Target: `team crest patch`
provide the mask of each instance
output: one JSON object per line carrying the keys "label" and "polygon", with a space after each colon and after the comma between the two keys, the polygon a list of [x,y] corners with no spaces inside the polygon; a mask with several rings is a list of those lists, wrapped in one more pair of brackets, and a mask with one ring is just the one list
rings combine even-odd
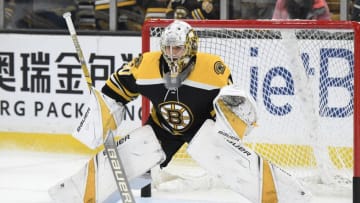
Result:
{"label": "team crest patch", "polygon": [[225,66],[221,61],[217,61],[214,65],[214,71],[218,74],[224,74],[225,70]]}
{"label": "team crest patch", "polygon": [[172,131],[176,132],[180,132],[180,133],[185,131],[192,125],[194,118],[193,114],[190,108],[186,105],[180,102],[176,101],[169,101],[159,104],[159,108],[161,112],[163,118],[167,121],[168,125],[172,128]]}

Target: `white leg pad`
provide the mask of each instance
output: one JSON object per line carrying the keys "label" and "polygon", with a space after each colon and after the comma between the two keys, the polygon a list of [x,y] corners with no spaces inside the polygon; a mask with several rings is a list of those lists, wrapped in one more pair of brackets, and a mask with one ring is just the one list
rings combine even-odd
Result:
{"label": "white leg pad", "polygon": [[[117,193],[117,188],[111,168],[105,152],[100,152],[83,167],[79,172],[50,188],[49,191],[50,196],[57,202],[84,202],[84,199],[93,199],[97,202],[106,202]],[[130,182],[130,185],[138,187],[139,183],[143,182],[143,184],[149,183],[148,179],[139,177],[155,166],[159,164],[165,160],[165,155],[151,127],[147,125],[133,131],[129,134],[117,141],[119,154],[127,177]],[[89,188],[95,188],[95,191],[86,193],[86,188],[89,192]],[[95,180],[91,182],[91,176],[92,174]],[[92,162],[94,164],[94,168],[92,171],[91,169]]]}
{"label": "white leg pad", "polygon": [[[264,160],[253,151],[245,146],[238,140],[230,140],[237,136],[227,136],[230,131],[226,131],[216,128],[213,120],[207,120],[190,143],[187,150],[188,154],[203,168],[213,175],[221,179],[225,185],[229,186],[233,190],[255,203],[262,202],[308,202],[310,194],[304,191],[301,185],[288,173]],[[269,182],[274,184],[269,187]]]}

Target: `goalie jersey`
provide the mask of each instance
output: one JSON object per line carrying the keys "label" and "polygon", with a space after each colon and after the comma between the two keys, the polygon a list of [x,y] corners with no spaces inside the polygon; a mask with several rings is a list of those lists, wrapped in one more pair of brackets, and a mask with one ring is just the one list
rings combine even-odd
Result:
{"label": "goalie jersey", "polygon": [[205,53],[198,53],[194,56],[195,62],[191,71],[180,87],[176,89],[167,89],[162,75],[169,69],[160,52],[149,52],[139,56],[113,73],[102,89],[102,92],[119,102],[125,104],[135,99],[138,95],[142,95],[146,97],[151,101],[152,105],[150,120],[158,126],[167,131],[169,136],[179,137],[186,142],[190,141],[206,119],[214,119],[215,115],[213,107],[213,101],[222,87],[232,83],[230,69],[225,65],[220,57]]}

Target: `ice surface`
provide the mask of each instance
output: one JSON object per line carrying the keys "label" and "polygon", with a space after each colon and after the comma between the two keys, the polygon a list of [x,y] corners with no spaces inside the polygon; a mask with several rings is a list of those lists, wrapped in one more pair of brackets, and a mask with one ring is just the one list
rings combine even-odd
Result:
{"label": "ice surface", "polygon": [[[86,155],[51,153],[29,151],[11,150],[0,150],[0,202],[9,203],[53,203],[47,192],[48,188],[66,177],[71,175],[81,168],[90,157]],[[143,203],[211,203],[247,203],[247,201],[240,196],[230,191],[223,189],[213,189],[215,190],[187,192],[170,192],[152,191],[152,198],[143,198],[139,197],[140,191],[134,191],[136,202]],[[314,197],[313,203],[352,203],[352,197],[334,197],[329,195],[329,197]]]}

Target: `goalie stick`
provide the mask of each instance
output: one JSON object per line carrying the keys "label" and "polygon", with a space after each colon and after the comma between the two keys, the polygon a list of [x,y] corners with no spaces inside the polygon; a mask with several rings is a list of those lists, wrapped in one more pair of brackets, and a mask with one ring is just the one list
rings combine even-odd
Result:
{"label": "goalie stick", "polygon": [[[131,191],[131,189],[122,164],[114,139],[111,129],[108,126],[108,122],[106,122],[105,129],[108,129],[107,134],[104,141],[104,147],[109,160],[110,165],[116,182],[117,187],[123,202],[130,203],[135,203],[135,200]],[[92,80],[89,73],[83,54],[80,44],[78,40],[74,25],[72,21],[70,12],[63,13],[63,17],[65,20],[70,34],[78,56],[81,64],[81,68],[85,77],[90,94],[94,94],[98,100],[98,98],[92,85]],[[109,115],[108,121],[112,118]]]}

